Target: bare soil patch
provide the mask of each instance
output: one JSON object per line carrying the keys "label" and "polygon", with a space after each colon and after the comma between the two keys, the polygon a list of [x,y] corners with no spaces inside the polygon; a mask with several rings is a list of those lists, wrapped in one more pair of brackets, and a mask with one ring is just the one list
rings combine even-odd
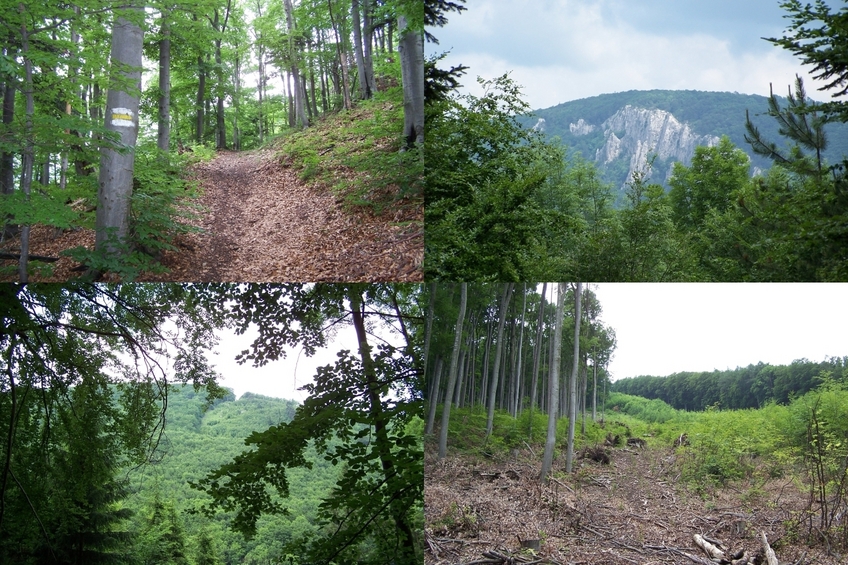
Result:
{"label": "bare soil patch", "polygon": [[[794,517],[805,505],[805,498],[790,478],[776,478],[763,485],[735,484],[696,494],[680,482],[680,457],[671,448],[611,449],[609,466],[585,459],[575,461],[575,473],[564,475],[565,456],[554,463],[554,479],[544,486],[538,482],[542,455],[526,449],[509,458],[491,459],[460,455],[439,461],[429,441],[425,456],[425,565],[486,563],[625,564],[695,563],[687,554],[710,562],[692,540],[695,533],[721,542],[733,552],[745,548],[752,557],[760,551],[759,532],[765,532],[781,563],[834,564],[843,562],[820,546],[808,547],[793,534]],[[540,550],[523,549],[519,540],[540,539]]]}
{"label": "bare soil patch", "polygon": [[[377,215],[365,207],[350,209],[327,189],[299,179],[296,171],[280,162],[272,149],[247,152],[221,152],[212,161],[196,165],[192,171],[205,190],[199,202],[207,211],[195,222],[204,232],[177,236],[173,242],[179,251],[164,253],[162,260],[169,273],[143,275],[139,280],[201,282],[402,281],[423,281],[423,207],[399,204],[392,211]],[[83,229],[56,234],[52,228],[34,226],[31,237],[31,254],[57,257],[61,251],[81,245],[93,248],[94,231]],[[52,276],[32,276],[32,281],[61,281],[80,276],[79,265],[65,257],[54,263]],[[19,242],[9,241],[4,246],[5,251],[19,251]],[[3,266],[16,263],[4,260]]]}

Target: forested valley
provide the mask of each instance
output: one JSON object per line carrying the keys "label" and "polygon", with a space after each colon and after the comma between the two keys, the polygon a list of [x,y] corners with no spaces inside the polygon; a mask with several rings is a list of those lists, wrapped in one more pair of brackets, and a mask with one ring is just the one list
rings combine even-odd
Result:
{"label": "forested valley", "polygon": [[[324,563],[416,564],[422,561],[423,491],[421,348],[424,339],[420,287],[412,285],[252,285],[80,284],[0,286],[0,434],[0,563],[59,564],[105,563],[203,565],[249,563],[258,565]],[[253,336],[251,346],[236,357],[246,370],[278,361],[289,352],[312,356],[342,331],[355,337],[356,350],[341,349],[302,386],[306,396],[301,403],[246,393],[236,400],[210,362],[223,329]]]}
{"label": "forested valley", "polygon": [[604,309],[590,284],[434,283],[428,286],[428,324],[432,337],[426,342],[425,513],[425,563],[643,563],[842,563],[848,547],[848,490],[848,374],[843,357],[814,362],[801,359],[785,367],[762,363],[732,370],[611,381],[606,369],[618,345],[615,329],[604,322]]}
{"label": "forested valley", "polygon": [[[830,142],[823,126],[828,122],[848,122],[848,108],[844,100],[848,63],[843,52],[845,7],[832,9],[824,2],[806,8],[798,2],[783,2],[788,28],[783,37],[767,39],[776,47],[790,51],[826,85],[821,94],[832,97],[825,104],[811,101],[800,77],[793,85],[776,85],[765,107],[731,117],[743,128],[750,151],[765,158],[771,166],[754,177],[749,157],[726,137],[713,146],[698,146],[689,166],[674,163],[668,191],[648,178],[652,161],[630,176],[622,199],[615,188],[602,181],[594,163],[527,126],[534,123],[520,86],[507,74],[478,79],[483,95],[460,94],[456,89],[469,69],[461,65],[442,70],[444,90],[427,107],[428,146],[426,171],[427,205],[426,277],[444,280],[493,281],[562,280],[601,281],[848,281],[848,248],[844,227],[848,221],[848,154],[829,162],[821,155]],[[764,135],[751,118],[775,122],[779,136]],[[464,3],[450,3],[460,19]],[[782,101],[775,93],[789,93]]]}
{"label": "forested valley", "polygon": [[[0,143],[0,207],[4,229],[0,241],[0,277],[9,280],[65,280],[82,277],[118,281],[145,280],[419,280],[423,248],[423,16],[420,2],[409,0],[197,0],[147,4],[89,0],[79,4],[4,2],[0,19],[0,93],[3,103]],[[338,255],[319,253],[327,238],[338,238]],[[225,265],[216,271],[198,269],[203,263]]]}

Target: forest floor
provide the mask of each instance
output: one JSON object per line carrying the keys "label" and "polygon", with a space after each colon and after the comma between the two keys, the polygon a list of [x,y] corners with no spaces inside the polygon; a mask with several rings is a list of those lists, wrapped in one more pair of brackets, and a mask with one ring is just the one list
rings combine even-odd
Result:
{"label": "forest floor", "polygon": [[[367,206],[349,206],[342,197],[316,182],[303,181],[293,167],[279,158],[273,148],[246,152],[221,151],[213,160],[192,166],[191,171],[203,188],[199,203],[204,211],[192,223],[202,232],[179,235],[171,242],[178,250],[164,253],[161,260],[169,272],[161,274],[144,274],[137,280],[214,282],[241,281],[415,281],[423,279],[423,207],[419,205],[398,205],[378,215]],[[79,246],[94,248],[94,231],[87,228],[61,232],[42,226],[33,226],[30,254],[57,257],[62,251]],[[48,275],[33,274],[31,281],[63,281],[80,276],[79,265],[70,258],[62,256]],[[13,239],[6,244],[11,252],[16,243]],[[10,266],[17,262],[6,260],[0,264]]]}
{"label": "forest floor", "polygon": [[198,203],[209,211],[201,217],[202,233],[179,236],[176,242],[180,252],[164,254],[163,263],[171,272],[157,279],[191,281],[422,281],[423,241],[423,210],[399,206],[391,213],[375,214],[370,208],[347,206],[342,198],[318,184],[300,180],[296,171],[282,163],[272,149],[248,152],[221,152],[211,161],[196,165],[194,169],[204,192]]}
{"label": "forest floor", "polygon": [[[425,452],[425,565],[485,563],[492,565],[530,563],[548,564],[610,564],[711,563],[693,541],[694,533],[722,542],[733,553],[744,548],[752,558],[760,551],[759,532],[765,532],[781,563],[832,564],[843,562],[822,546],[806,547],[798,533],[797,521],[807,500],[790,477],[776,478],[754,484],[736,483],[719,488],[702,488],[699,493],[680,482],[681,455],[670,448],[608,449],[611,459],[609,465],[575,458],[575,473],[564,475],[565,455],[553,464],[552,480],[543,486],[538,480],[542,454],[525,449],[501,459],[466,455],[450,455],[440,462],[430,441]],[[540,551],[523,548],[519,540],[541,540]]]}

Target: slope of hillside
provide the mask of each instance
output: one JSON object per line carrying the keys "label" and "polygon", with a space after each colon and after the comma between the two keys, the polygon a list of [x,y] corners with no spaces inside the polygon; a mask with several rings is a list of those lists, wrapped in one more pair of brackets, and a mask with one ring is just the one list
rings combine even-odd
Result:
{"label": "slope of hillside", "polygon": [[[722,135],[727,135],[733,143],[748,153],[752,160],[752,172],[770,167],[770,161],[753,153],[744,139],[746,110],[765,137],[782,145],[785,140],[779,135],[777,122],[766,115],[768,98],[762,96],[719,92],[652,90],[606,94],[565,103],[549,108],[537,110],[523,123],[542,130],[550,137],[558,136],[564,145],[597,164],[606,181],[621,188],[633,171],[642,167],[648,153],[658,152],[651,181],[665,183],[670,173],[674,161],[688,163],[697,145],[709,145]],[[848,124],[830,124],[825,128],[830,140],[825,157],[831,164],[848,156]]]}
{"label": "slope of hillside", "polygon": [[317,530],[314,524],[315,512],[321,499],[333,486],[339,471],[309,448],[309,459],[313,461],[313,469],[295,468],[286,471],[290,486],[290,497],[281,502],[291,511],[289,516],[262,517],[258,522],[256,538],[248,541],[228,528],[234,514],[219,512],[211,518],[195,513],[208,498],[205,494],[191,488],[188,482],[196,481],[245,450],[244,439],[254,431],[263,431],[272,425],[291,421],[297,407],[297,402],[247,393],[237,400],[232,394],[204,410],[205,391],[195,392],[191,386],[176,387],[169,396],[165,434],[161,441],[159,462],[129,473],[133,493],[126,505],[135,511],[136,531],[143,531],[155,498],[173,505],[184,527],[190,553],[201,533],[210,534],[215,541],[218,554],[224,563],[267,563],[281,555],[284,543],[303,533]]}

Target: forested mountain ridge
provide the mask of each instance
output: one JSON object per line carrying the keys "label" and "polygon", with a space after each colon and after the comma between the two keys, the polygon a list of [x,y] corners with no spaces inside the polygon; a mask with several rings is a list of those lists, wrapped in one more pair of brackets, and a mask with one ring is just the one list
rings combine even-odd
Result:
{"label": "forested mountain ridge", "polygon": [[[747,109],[752,121],[768,139],[780,139],[777,122],[764,115],[768,108],[768,97],[725,92],[650,90],[605,94],[532,111],[532,115],[524,118],[523,123],[545,132],[548,137],[558,136],[571,151],[580,152],[585,159],[595,162],[605,181],[622,188],[634,171],[644,169],[647,157],[655,152],[657,156],[652,166],[651,182],[666,184],[676,160],[689,165],[697,145],[714,146],[724,134],[751,158],[751,174],[768,169],[772,163],[766,158],[754,153],[745,139],[745,118]],[[823,156],[831,163],[836,163],[848,154],[848,124],[828,124],[825,129],[830,143]],[[786,106],[786,98],[777,96],[782,106]]]}
{"label": "forested mountain ridge", "polygon": [[157,500],[175,511],[176,521],[181,528],[188,555],[193,555],[203,533],[214,539],[217,556],[222,563],[264,563],[282,554],[283,545],[294,537],[318,529],[314,524],[315,511],[338,477],[338,470],[310,449],[309,457],[313,465],[312,469],[292,468],[287,471],[291,495],[284,502],[291,516],[269,516],[262,519],[255,538],[247,540],[229,527],[233,513],[218,513],[210,518],[197,512],[207,496],[190,486],[212,470],[226,463],[244,450],[244,439],[252,433],[264,430],[271,426],[292,421],[298,402],[247,393],[236,399],[232,391],[206,408],[205,390],[195,391],[192,386],[175,386],[169,395],[165,432],[159,446],[157,462],[128,473],[132,493],[125,505],[135,512],[133,529],[139,533],[140,553],[150,552],[157,540],[151,539],[149,523]]}
{"label": "forested mountain ridge", "polygon": [[612,383],[610,391],[653,399],[660,399],[678,410],[704,410],[711,406],[719,406],[725,409],[737,409],[758,408],[771,401],[784,404],[814,389],[821,384],[825,374],[829,374],[835,379],[842,379],[848,369],[848,357],[832,357],[819,362],[802,359],[794,361],[790,364],[777,366],[764,363],[720,371],[704,372],[681,372],[666,376],[642,376],[620,379]]}

